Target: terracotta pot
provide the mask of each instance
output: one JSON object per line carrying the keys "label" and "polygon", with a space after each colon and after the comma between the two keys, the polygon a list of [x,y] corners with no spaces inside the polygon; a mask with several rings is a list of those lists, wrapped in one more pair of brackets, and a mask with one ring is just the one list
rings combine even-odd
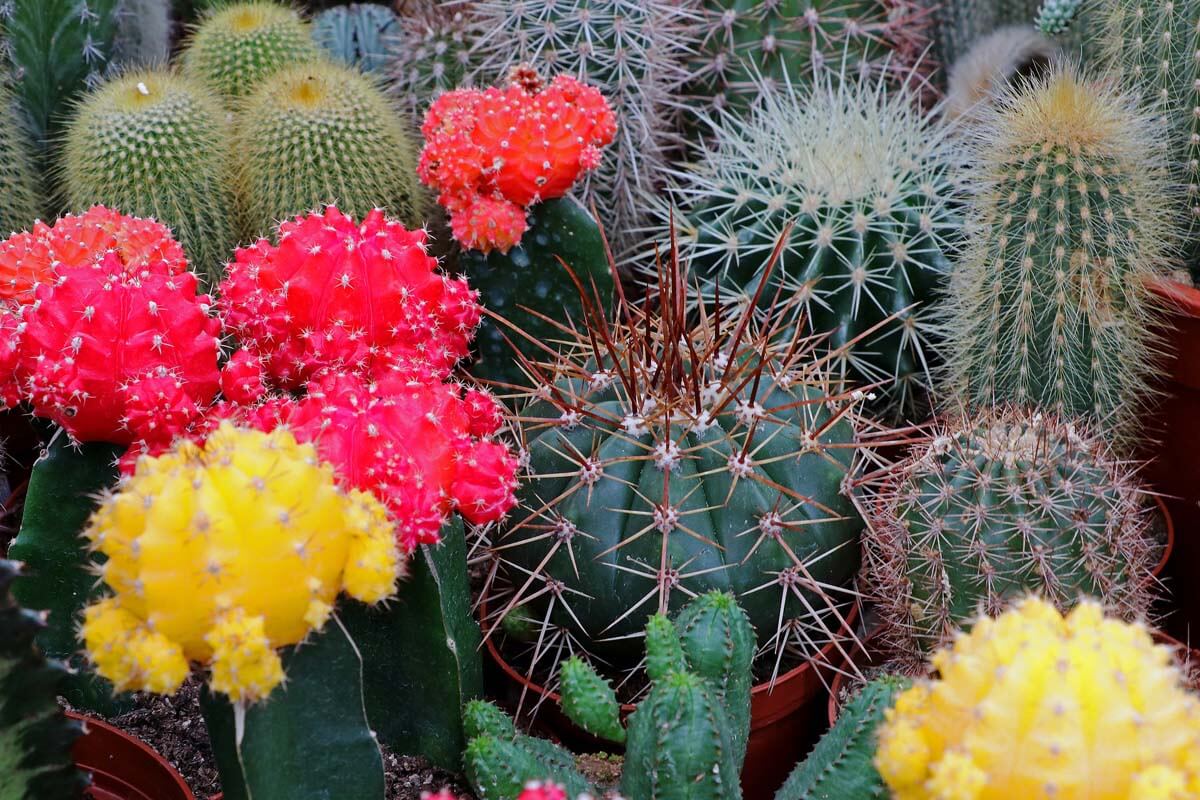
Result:
{"label": "terracotta pot", "polygon": [[[754,686],[751,693],[751,725],[742,777],[743,800],[770,800],[794,766],[808,751],[823,727],[822,708],[817,702],[829,684],[831,670],[817,664],[833,664],[838,658],[836,646],[831,643],[820,650],[817,658],[779,676],[773,685],[768,681]],[[624,749],[619,744],[593,736],[580,729],[560,711],[559,695],[528,679],[506,661],[490,635],[484,643],[490,658],[513,685],[516,694],[526,699],[523,706],[537,705],[536,720],[538,724],[573,750],[618,753]],[[859,610],[856,603],[847,615],[843,636],[848,637],[857,620]],[[621,716],[624,721],[637,706],[622,703]],[[487,608],[484,602],[480,609],[481,619],[487,619]]]}
{"label": "terracotta pot", "polygon": [[73,753],[77,767],[92,775],[92,784],[84,795],[92,800],[195,800],[194,796],[178,772],[163,758],[143,742],[109,724],[90,717],[67,712],[68,716],[83,723],[86,733],[74,743]]}

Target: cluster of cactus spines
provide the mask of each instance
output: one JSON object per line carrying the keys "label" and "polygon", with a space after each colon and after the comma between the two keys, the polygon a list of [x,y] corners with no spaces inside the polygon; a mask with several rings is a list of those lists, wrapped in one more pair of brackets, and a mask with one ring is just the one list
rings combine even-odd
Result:
{"label": "cluster of cactus spines", "polygon": [[841,708],[835,726],[824,735],[805,760],[796,767],[776,795],[776,800],[823,800],[827,798],[854,798],[858,800],[883,800],[889,796],[883,780],[874,764],[878,728],[900,692],[909,688],[910,682],[900,676],[885,675],[868,683]]}
{"label": "cluster of cactus spines", "polygon": [[26,126],[19,116],[14,95],[10,89],[0,86],[0,236],[30,228],[42,210],[39,176],[34,158],[34,148]]}
{"label": "cluster of cactus spines", "polygon": [[82,734],[82,725],[66,718],[56,698],[68,678],[67,669],[60,663],[47,661],[35,644],[35,638],[46,626],[44,616],[17,604],[10,591],[13,582],[21,577],[21,565],[14,561],[0,560],[0,754],[4,768],[0,773],[0,796],[17,800],[70,800],[78,797],[88,781],[84,773],[77,769],[71,756],[71,744]]}
{"label": "cluster of cactus spines", "polygon": [[[65,217],[52,228],[13,236],[5,246],[25,252],[29,261],[41,261],[56,250],[75,251],[72,264],[51,261],[49,270],[33,266],[19,272],[46,275],[32,287],[32,301],[3,312],[19,324],[5,327],[9,337],[3,367],[7,398],[29,401],[35,413],[59,423],[76,440],[127,444],[140,440],[158,440],[198,416],[218,391],[219,320],[209,314],[210,298],[197,294],[198,280],[180,257],[164,259],[158,253],[179,254],[179,248],[162,226],[97,208],[82,217]],[[128,251],[119,246],[123,238],[130,243]],[[19,265],[21,256],[8,253]]]}
{"label": "cluster of cactus spines", "polygon": [[1065,33],[1070,27],[1083,4],[1082,0],[1043,0],[1034,20],[1035,27],[1040,31],[1048,36],[1056,36]]}
{"label": "cluster of cactus spines", "polygon": [[617,118],[603,95],[596,88],[566,75],[558,75],[547,85],[531,67],[517,67],[511,71],[506,86],[483,89],[461,89],[441,95],[431,106],[421,127],[426,143],[419,160],[420,180],[438,192],[438,200],[449,213],[454,238],[469,250],[508,252],[527,231],[526,207],[565,195],[582,175],[598,168],[603,162],[601,151],[617,134]]}
{"label": "cluster of cactus spines", "polygon": [[1149,533],[1149,509],[1130,468],[1113,456],[1102,438],[1051,415],[1000,411],[978,414],[936,431],[931,442],[872,478],[863,508],[870,522],[865,545],[868,583],[889,626],[889,633],[904,654],[921,654],[950,639],[958,627],[981,611],[994,615],[1015,600],[1034,591],[1064,610],[1084,595],[1102,597],[1111,609],[1127,619],[1146,615],[1153,596],[1154,543]]}
{"label": "cluster of cactus spines", "polygon": [[102,86],[82,100],[68,129],[63,156],[62,177],[66,199],[71,209],[82,210],[99,202],[128,214],[157,218],[173,228],[193,266],[214,287],[219,280],[223,266],[236,244],[236,210],[229,165],[230,130],[220,100],[201,84],[165,70],[133,71]]}
{"label": "cluster of cactus spines", "polygon": [[322,51],[313,40],[309,26],[295,10],[272,0],[251,0],[217,6],[211,10],[193,32],[182,55],[182,67],[185,74],[206,84],[229,102],[252,94],[263,81],[284,67],[323,58]]}
{"label": "cluster of cactus spines", "polygon": [[360,222],[333,206],[280,224],[277,245],[266,239],[237,251],[220,286],[220,308],[227,328],[246,348],[261,358],[263,369],[273,384],[282,389],[300,389],[309,379],[331,371],[379,373],[396,366],[425,365],[442,378],[465,355],[481,314],[476,295],[463,279],[452,279],[438,272],[438,260],[426,254],[426,233],[409,229],[375,209]]}
{"label": "cluster of cactus spines", "polygon": [[1148,629],[1105,617],[1097,604],[1085,601],[1064,617],[1052,605],[1032,597],[995,620],[985,618],[932,658],[938,679],[921,681],[898,696],[880,729],[876,764],[896,800],[938,800],[945,798],[1051,800],[1055,798],[1180,798],[1200,796],[1200,699],[1186,688],[1169,646],[1156,645]]}
{"label": "cluster of cactus spines", "polygon": [[[700,301],[749,302],[753,296],[768,309],[780,293],[796,299],[792,317],[814,333],[830,333],[826,346],[836,357],[838,376],[861,385],[877,385],[895,411],[910,411],[924,400],[937,344],[933,305],[949,271],[948,255],[958,236],[959,222],[955,208],[961,193],[950,177],[959,155],[955,137],[929,113],[917,109],[907,85],[889,91],[878,78],[843,75],[764,94],[749,119],[722,112],[711,122],[712,142],[692,164],[673,173],[673,199],[680,207],[680,238],[694,265]],[[661,223],[669,223],[677,211],[661,201],[656,208]],[[769,276],[763,268],[782,240],[778,264]]]}
{"label": "cluster of cactus spines", "polygon": [[247,99],[237,119],[234,141],[236,160],[235,184],[243,218],[243,236],[249,238],[264,235],[280,220],[315,209],[327,203],[335,203],[345,212],[359,219],[378,208],[414,227],[420,224],[424,201],[416,173],[418,149],[401,116],[371,79],[352,68],[329,63],[312,62],[284,68],[260,83],[256,91]]}
{"label": "cluster of cactus spines", "polygon": [[826,376],[829,358],[816,353],[810,339],[781,337],[771,316],[760,327],[752,309],[689,316],[686,307],[688,277],[675,248],[656,283],[658,291],[645,305],[620,298],[611,322],[587,302],[587,319],[561,331],[561,351],[524,363],[534,387],[519,413],[519,435],[528,460],[528,474],[518,494],[522,506],[492,544],[515,590],[489,612],[491,624],[524,603],[540,627],[538,646],[556,647],[568,642],[598,655],[617,670],[638,664],[635,642],[651,613],[673,611],[690,597],[716,587],[734,591],[758,632],[758,645],[774,651],[775,665],[791,647],[805,658],[835,638],[843,623],[837,607],[848,598],[858,561],[857,541],[861,520],[843,489],[860,449],[858,409],[864,393],[846,390]]}
{"label": "cluster of cactus spines", "polygon": [[1064,61],[1046,73],[1005,91],[983,115],[976,134],[970,179],[976,186],[969,244],[952,275],[945,304],[947,390],[968,406],[1013,403],[1091,419],[1108,428],[1119,446],[1135,434],[1156,364],[1155,305],[1146,279],[1170,269],[1176,230],[1172,215],[1161,212],[1164,199],[1172,197],[1159,156],[1160,129],[1137,109],[1136,99],[1106,81],[1094,80]]}
{"label": "cluster of cactus spines", "polygon": [[399,23],[397,15],[385,5],[374,3],[353,3],[347,6],[337,6],[326,10],[315,16],[312,23],[312,31],[315,41],[330,55],[346,65],[356,66],[369,73],[382,72],[388,62],[388,43],[395,34]]}
{"label": "cluster of cactus spines", "polygon": [[471,10],[468,3],[449,4],[433,0],[415,0],[404,8],[387,49],[387,64],[388,88],[419,125],[432,101],[442,93],[462,86],[468,82],[470,51],[469,21]]}
{"label": "cluster of cactus spines", "polygon": [[843,71],[866,78],[886,77],[890,83],[920,84],[922,90],[936,66],[929,54],[935,17],[928,4],[911,0],[823,0],[803,3],[771,0],[704,0],[704,40],[694,64],[696,73],[693,88],[718,107],[724,107],[737,116],[745,116],[764,91],[782,90],[786,85],[826,79]]}
{"label": "cluster of cactus spines", "polygon": [[704,31],[696,4],[674,0],[521,0],[475,0],[469,4],[472,78],[474,85],[490,85],[503,78],[511,67],[530,62],[551,75],[567,74],[596,85],[611,104],[621,124],[611,151],[588,181],[588,196],[607,211],[606,224],[620,253],[636,242],[636,231],[646,223],[646,201],[658,195],[663,173],[677,146],[678,93],[689,77],[687,59],[699,46]]}
{"label": "cluster of cactus spines", "polygon": [[1011,83],[1019,83],[1047,70],[1060,55],[1059,45],[1028,25],[1012,25],[1000,28],[978,39],[949,68],[943,114],[949,119],[971,121],[977,117],[980,107],[991,101]]}
{"label": "cluster of cactus spines", "polygon": [[469,743],[463,757],[465,774],[476,794],[483,800],[516,800],[529,782],[550,779],[568,789],[572,796],[585,793],[594,794],[590,783],[576,768],[573,755],[568,751],[548,741],[518,733],[512,719],[491,702],[473,699],[464,708],[464,730]]}
{"label": "cluster of cactus spines", "polygon": [[167,63],[170,53],[172,27],[171,0],[120,0],[116,13],[117,30],[114,40],[114,60],[125,70],[141,67],[158,67]]}
{"label": "cluster of cactus spines", "polygon": [[104,499],[84,532],[96,551],[106,557],[96,570],[113,594],[86,608],[82,636],[98,672],[122,690],[135,689],[172,694],[186,677],[190,660],[210,665],[213,689],[240,703],[264,699],[284,678],[276,648],[300,642],[328,621],[339,592],[373,605],[393,595],[403,566],[386,509],[370,493],[338,490],[331,466],[320,464],[312,444],[298,444],[290,432],[280,429],[268,434],[222,424],[201,447],[184,439],[162,456],[140,458],[135,474]]}

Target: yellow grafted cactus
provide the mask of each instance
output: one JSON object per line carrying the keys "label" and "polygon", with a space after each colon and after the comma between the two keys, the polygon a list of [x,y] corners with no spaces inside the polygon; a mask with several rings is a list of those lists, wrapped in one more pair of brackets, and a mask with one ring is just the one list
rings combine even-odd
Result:
{"label": "yellow grafted cactus", "polygon": [[86,647],[99,672],[121,689],[172,693],[187,675],[191,660],[211,665],[213,689],[227,694],[237,703],[265,698],[284,676],[276,648],[297,643],[326,623],[340,591],[369,604],[392,596],[403,565],[385,508],[371,494],[338,489],[330,466],[320,463],[311,444],[299,444],[286,429],[267,433],[238,429],[225,422],[201,447],[186,441],[159,457],[140,459],[134,474],[102,501],[84,533],[106,560],[98,569],[113,594],[86,609],[82,632]]}
{"label": "yellow grafted cactus", "polygon": [[1169,647],[1155,645],[1147,629],[1104,617],[1099,606],[1087,600],[1064,618],[1050,603],[1030,598],[996,619],[985,619],[932,659],[940,678],[914,686],[899,697],[881,727],[876,763],[896,800],[1180,800],[1200,798],[1200,700],[1186,689]]}

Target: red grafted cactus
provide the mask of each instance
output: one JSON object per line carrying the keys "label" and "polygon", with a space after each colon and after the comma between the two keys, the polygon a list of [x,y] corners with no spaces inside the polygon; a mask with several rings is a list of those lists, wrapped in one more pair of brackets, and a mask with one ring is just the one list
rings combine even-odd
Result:
{"label": "red grafted cactus", "polygon": [[439,202],[449,211],[454,235],[463,246],[488,252],[494,248],[506,253],[526,232],[525,206],[564,195],[582,174],[599,166],[601,151],[616,135],[616,118],[609,104],[597,89],[562,74],[546,86],[530,68],[515,69],[507,86],[483,89],[461,89],[441,95],[430,107],[422,128],[426,141],[417,171],[422,181],[439,192]]}
{"label": "red grafted cactus", "polygon": [[186,271],[188,267],[182,248],[166,226],[154,220],[127,216],[101,206],[94,206],[83,214],[62,216],[52,226],[38,220],[30,231],[14,234],[0,245],[0,302],[19,304],[33,300],[33,287],[38,283],[53,279],[56,270],[93,264],[110,252],[131,270],[157,265],[172,274]]}
{"label": "red grafted cactus", "polygon": [[548,781],[546,782],[532,782],[526,785],[516,800],[568,800],[566,792],[563,786]]}
{"label": "red grafted cactus", "polygon": [[497,521],[514,505],[516,462],[505,445],[487,438],[496,431],[502,418],[495,400],[476,389],[465,392],[458,384],[413,379],[392,371],[373,383],[356,374],[330,374],[309,385],[307,397],[297,402],[286,421],[300,441],[315,441],[321,458],[332,464],[338,477],[349,487],[370,491],[387,505],[394,518],[399,542],[407,552],[422,544],[437,542],[443,518],[454,509],[474,525]]}
{"label": "red grafted cactus", "polygon": [[360,224],[331,206],[320,213],[311,213],[280,225],[278,246],[265,239],[238,251],[220,287],[220,304],[226,326],[261,362],[266,375],[282,389],[295,389],[329,371],[377,374],[398,364],[423,364],[442,377],[465,355],[482,313],[475,294],[464,281],[439,274],[436,259],[426,254],[426,232],[410,230],[376,210]]}

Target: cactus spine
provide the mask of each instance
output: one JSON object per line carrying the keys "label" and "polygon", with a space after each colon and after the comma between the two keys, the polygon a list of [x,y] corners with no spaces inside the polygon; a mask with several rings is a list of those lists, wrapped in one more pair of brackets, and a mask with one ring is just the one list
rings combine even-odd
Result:
{"label": "cactus spine", "polygon": [[[713,142],[692,167],[675,175],[674,198],[683,211],[682,240],[696,267],[701,301],[748,302],[756,295],[763,309],[776,302],[777,289],[795,300],[792,321],[804,320],[812,333],[832,332],[826,343],[841,378],[860,383],[879,383],[894,410],[909,410],[923,402],[936,343],[932,304],[949,270],[948,252],[957,238],[958,221],[953,209],[960,194],[948,175],[959,154],[955,141],[932,116],[916,109],[907,86],[890,92],[877,80],[847,76],[764,94],[749,120],[722,112],[713,123]],[[777,267],[768,275],[764,269],[782,236],[784,241]],[[675,211],[660,202],[658,215],[665,224]]]}
{"label": "cactus spine", "polygon": [[398,26],[398,18],[387,6],[375,3],[354,3],[347,6],[339,6],[325,10],[315,17],[312,24],[312,31],[315,41],[328,53],[344,64],[361,68],[365,72],[381,72],[387,62],[387,42],[395,33]]}
{"label": "cactus spine", "polygon": [[904,653],[919,654],[949,640],[959,626],[981,611],[995,615],[1012,601],[1034,591],[1061,608],[1069,608],[1083,595],[1099,597],[1124,618],[1139,618],[1147,612],[1151,599],[1153,552],[1144,500],[1131,471],[1112,455],[1103,440],[1068,422],[1049,417],[994,412],[960,422],[937,432],[931,444],[876,475],[865,507],[871,515],[865,549],[870,587],[889,626],[890,636]]}
{"label": "cactus spine", "polygon": [[974,201],[971,241],[953,275],[945,306],[947,390],[967,405],[1033,404],[1055,412],[1087,417],[1112,430],[1114,441],[1123,446],[1135,432],[1155,366],[1154,307],[1146,280],[1168,266],[1175,229],[1160,207],[1169,194],[1157,156],[1158,133],[1151,121],[1138,113],[1134,99],[1099,81],[1092,81],[1068,64],[1059,64],[1051,72],[1005,92],[984,114],[974,149],[973,182],[981,186]]}
{"label": "cactus spine", "polygon": [[202,85],[167,71],[136,71],[106,84],[85,98],[69,128],[64,155],[63,180],[69,205],[78,211],[100,203],[129,214],[155,218],[173,228],[194,268],[214,287],[237,242],[235,229],[236,209],[228,164],[231,135],[218,99]]}
{"label": "cactus spine", "polygon": [[26,128],[19,117],[14,96],[7,87],[0,87],[0,236],[6,236],[14,232],[29,229],[40,214],[42,198],[39,193],[39,177],[36,170],[32,145]]}
{"label": "cactus spine", "polygon": [[389,91],[419,124],[431,102],[443,92],[469,84],[466,77],[469,70],[471,37],[469,32],[470,4],[448,4],[433,0],[416,0],[407,6],[398,21],[395,34],[389,43],[387,72]]}
{"label": "cactus spine", "polygon": [[417,149],[400,116],[369,78],[348,67],[316,62],[284,68],[262,83],[244,103],[236,124],[234,152],[237,158],[236,188],[242,210],[244,238],[267,235],[277,221],[333,203],[351,217],[362,218],[377,207],[413,227],[419,226],[423,201],[416,174]]}

